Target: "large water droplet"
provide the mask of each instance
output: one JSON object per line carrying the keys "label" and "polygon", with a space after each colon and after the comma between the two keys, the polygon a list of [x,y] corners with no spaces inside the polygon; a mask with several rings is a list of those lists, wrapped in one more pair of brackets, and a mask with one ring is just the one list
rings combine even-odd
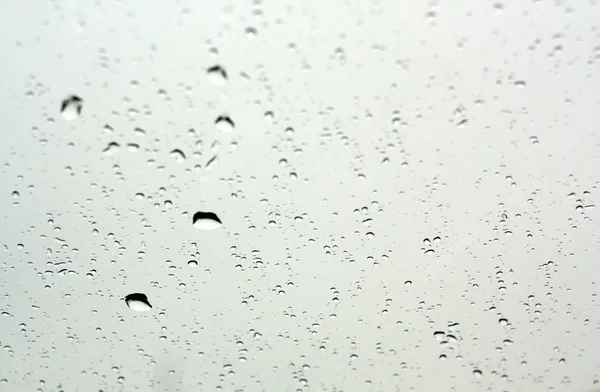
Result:
{"label": "large water droplet", "polygon": [[112,155],[116,153],[120,150],[120,146],[119,144],[115,142],[112,142],[108,144],[102,152],[105,155]]}
{"label": "large water droplet", "polygon": [[64,118],[69,121],[76,119],[81,113],[83,104],[83,100],[79,97],[75,95],[71,95],[62,101],[61,108],[60,110],[63,117]]}
{"label": "large water droplet", "polygon": [[132,293],[125,297],[126,304],[133,310],[138,311],[149,311],[152,307],[148,300],[147,296],[142,293]]}
{"label": "large water droplet", "polygon": [[225,69],[219,65],[215,65],[207,69],[207,73],[208,75],[209,81],[216,85],[221,85],[225,84],[228,78]]}
{"label": "large water droplet", "polygon": [[174,157],[177,162],[184,162],[186,159],[186,157],[184,153],[179,149],[173,149],[170,153],[171,156]]}
{"label": "large water droplet", "polygon": [[217,129],[222,132],[226,132],[228,133],[233,131],[235,127],[235,123],[233,121],[229,116],[223,115],[221,116],[220,116],[215,120],[215,124]]}
{"label": "large water droplet", "polygon": [[213,230],[218,228],[222,225],[221,221],[215,213],[209,212],[199,212],[194,213],[193,220],[193,225],[197,228],[203,230]]}

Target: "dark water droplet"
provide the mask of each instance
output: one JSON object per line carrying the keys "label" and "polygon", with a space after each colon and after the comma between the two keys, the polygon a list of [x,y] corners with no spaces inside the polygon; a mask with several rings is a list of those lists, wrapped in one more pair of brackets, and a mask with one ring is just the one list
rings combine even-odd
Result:
{"label": "dark water droplet", "polygon": [[224,115],[218,117],[215,121],[216,128],[220,131],[225,132],[232,132],[235,128],[235,124],[232,119],[228,116]]}
{"label": "dark water droplet", "polygon": [[216,85],[222,85],[226,83],[228,78],[227,73],[223,67],[219,65],[215,65],[207,69],[207,71],[208,77],[211,82]]}
{"label": "dark water droplet", "polygon": [[103,149],[102,153],[105,155],[112,155],[116,153],[120,150],[120,146],[119,144],[115,142],[111,142]]}
{"label": "dark water droplet", "polygon": [[178,149],[173,149],[170,153],[171,156],[178,162],[184,162],[186,159],[186,157],[182,150]]}
{"label": "dark water droplet", "polygon": [[76,119],[81,113],[83,104],[83,100],[79,97],[75,95],[71,95],[62,101],[60,110],[63,117],[64,118],[69,121]]}
{"label": "dark water droplet", "polygon": [[213,230],[218,228],[222,225],[221,221],[215,213],[209,212],[199,212],[194,213],[193,220],[193,225],[197,228],[203,230]]}
{"label": "dark water droplet", "polygon": [[148,300],[147,296],[142,293],[133,293],[125,296],[125,301],[129,308],[136,311],[149,311],[152,307]]}

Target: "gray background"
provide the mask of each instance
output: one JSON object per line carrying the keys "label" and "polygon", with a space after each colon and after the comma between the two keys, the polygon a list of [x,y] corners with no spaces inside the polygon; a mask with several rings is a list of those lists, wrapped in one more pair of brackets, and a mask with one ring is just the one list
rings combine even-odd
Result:
{"label": "gray background", "polygon": [[[42,1],[3,1],[0,6],[0,157],[0,314],[0,391],[22,391],[591,391],[600,389],[599,223],[600,111],[600,4],[596,1],[256,1],[252,2]],[[193,228],[192,217],[196,211],[216,212],[224,226],[210,232]],[[60,113],[61,102],[73,93],[83,99],[82,115],[69,122]],[[154,309],[141,313],[128,308],[122,298],[137,291],[146,294]],[[227,70],[227,81],[218,85],[206,72],[216,64]],[[215,119],[228,114],[236,125],[230,134],[217,129]],[[103,152],[111,142],[121,148]],[[186,159],[170,152],[181,149]]]}

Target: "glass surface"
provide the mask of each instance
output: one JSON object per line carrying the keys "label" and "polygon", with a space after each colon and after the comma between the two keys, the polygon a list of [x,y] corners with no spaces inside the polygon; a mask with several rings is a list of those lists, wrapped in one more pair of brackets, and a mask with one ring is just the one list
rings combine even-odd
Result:
{"label": "glass surface", "polygon": [[175,1],[7,1],[0,3],[0,159],[0,391],[528,391],[600,391],[600,198],[600,3],[596,0],[541,1]]}

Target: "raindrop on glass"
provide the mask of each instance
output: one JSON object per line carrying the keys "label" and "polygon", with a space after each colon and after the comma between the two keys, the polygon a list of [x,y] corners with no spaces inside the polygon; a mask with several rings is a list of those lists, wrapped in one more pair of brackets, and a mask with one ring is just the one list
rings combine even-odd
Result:
{"label": "raindrop on glass", "polygon": [[225,69],[219,65],[215,65],[207,69],[207,71],[208,77],[210,82],[216,85],[221,85],[225,84],[228,78]]}
{"label": "raindrop on glass", "polygon": [[141,293],[133,293],[125,296],[125,301],[129,308],[133,310],[142,312],[143,311],[148,311],[153,308],[150,304],[146,295]]}
{"label": "raindrop on glass", "polygon": [[103,149],[102,153],[105,155],[112,155],[116,153],[120,150],[120,146],[119,144],[115,142],[111,142]]}
{"label": "raindrop on glass", "polygon": [[215,120],[215,124],[217,129],[222,132],[226,132],[228,133],[233,131],[235,127],[235,123],[233,121],[229,116],[223,115],[221,116],[220,116]]}
{"label": "raindrop on glass", "polygon": [[62,101],[61,108],[60,110],[63,118],[69,121],[76,119],[81,113],[83,104],[83,100],[79,97],[75,95],[71,95]]}
{"label": "raindrop on glass", "polygon": [[170,154],[177,162],[184,162],[186,159],[186,157],[184,153],[179,149],[175,149],[171,151]]}
{"label": "raindrop on glass", "polygon": [[252,39],[256,38],[257,34],[257,30],[253,27],[247,27],[245,30],[246,36],[247,38]]}
{"label": "raindrop on glass", "polygon": [[444,339],[445,335],[446,334],[442,331],[435,331],[433,335],[436,340],[440,341]]}
{"label": "raindrop on glass", "polygon": [[193,220],[193,224],[197,229],[206,230],[213,230],[218,228],[222,225],[221,221],[215,213],[209,212],[199,212],[194,213]]}

